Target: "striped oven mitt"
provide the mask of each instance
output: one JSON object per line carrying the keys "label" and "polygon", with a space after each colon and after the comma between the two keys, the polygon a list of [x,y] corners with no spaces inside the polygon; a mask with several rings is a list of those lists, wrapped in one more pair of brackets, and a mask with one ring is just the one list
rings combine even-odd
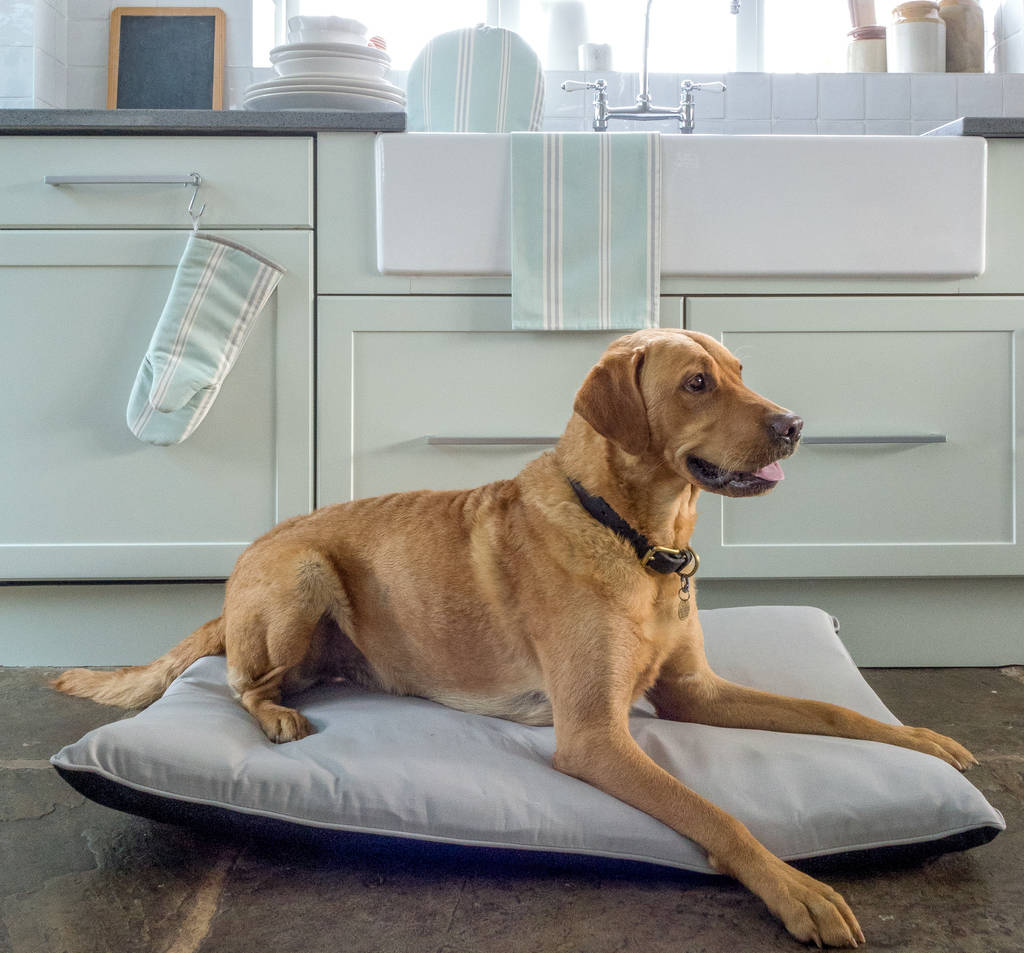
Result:
{"label": "striped oven mitt", "polygon": [[235,362],[256,319],[284,274],[284,269],[244,246],[207,233],[193,232],[174,276],[171,290],[134,383],[127,411],[127,424],[132,433],[144,442],[164,446],[182,442],[199,426],[212,405],[221,386]]}

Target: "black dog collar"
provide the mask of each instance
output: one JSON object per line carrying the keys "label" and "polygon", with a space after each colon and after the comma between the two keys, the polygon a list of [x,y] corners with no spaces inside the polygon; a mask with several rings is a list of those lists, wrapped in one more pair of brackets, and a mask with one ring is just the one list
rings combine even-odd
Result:
{"label": "black dog collar", "polygon": [[590,495],[577,480],[568,479],[584,509],[599,522],[630,543],[643,567],[664,574],[674,573],[687,578],[695,574],[699,565],[697,554],[687,547],[682,550],[656,546],[624,520],[603,498]]}

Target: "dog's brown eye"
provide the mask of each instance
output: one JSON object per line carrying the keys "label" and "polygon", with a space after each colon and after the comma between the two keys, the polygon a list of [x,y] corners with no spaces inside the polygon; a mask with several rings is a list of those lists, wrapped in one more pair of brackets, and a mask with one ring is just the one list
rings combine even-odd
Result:
{"label": "dog's brown eye", "polygon": [[702,374],[697,374],[686,381],[683,388],[692,393],[699,393],[709,389],[709,380]]}

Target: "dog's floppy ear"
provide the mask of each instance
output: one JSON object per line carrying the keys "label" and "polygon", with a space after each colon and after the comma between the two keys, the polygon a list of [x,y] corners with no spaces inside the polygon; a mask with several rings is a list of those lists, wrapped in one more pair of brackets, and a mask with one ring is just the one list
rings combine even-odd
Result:
{"label": "dog's floppy ear", "polygon": [[647,449],[650,438],[647,411],[640,388],[640,374],[645,355],[644,348],[621,345],[610,349],[586,377],[575,398],[574,410],[588,422],[596,431],[633,455],[639,455]]}

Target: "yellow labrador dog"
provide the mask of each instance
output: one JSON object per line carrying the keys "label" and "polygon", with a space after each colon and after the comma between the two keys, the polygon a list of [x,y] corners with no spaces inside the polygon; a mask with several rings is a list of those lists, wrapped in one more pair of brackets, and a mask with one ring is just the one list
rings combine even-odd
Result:
{"label": "yellow labrador dog", "polygon": [[455,708],[535,724],[554,724],[557,745],[554,766],[644,811],[705,848],[712,866],[746,884],[801,941],[852,947],[864,940],[857,921],[841,895],[770,854],[741,823],[679,782],[646,756],[628,733],[630,704],[646,694],[661,717],[706,724],[870,739],[927,752],[963,770],[975,761],[965,747],[928,729],[887,725],[831,704],[778,696],[726,682],[707,666],[691,578],[698,560],[688,547],[701,491],[749,497],[770,491],[783,476],[777,461],[795,452],[803,421],[744,386],[738,360],[712,337],[688,331],[647,329],[616,340],[584,380],[560,443],[510,479],[463,491],[418,491],[329,506],[277,526],[243,552],[227,584],[223,613],[150,665],[103,673],[75,668],[55,680],[60,691],[129,707],[149,704],[199,656],[225,653],[231,687],[271,740],[288,743],[312,732],[302,713],[281,704],[281,694],[323,678],[343,676],[384,691],[421,696]]}

